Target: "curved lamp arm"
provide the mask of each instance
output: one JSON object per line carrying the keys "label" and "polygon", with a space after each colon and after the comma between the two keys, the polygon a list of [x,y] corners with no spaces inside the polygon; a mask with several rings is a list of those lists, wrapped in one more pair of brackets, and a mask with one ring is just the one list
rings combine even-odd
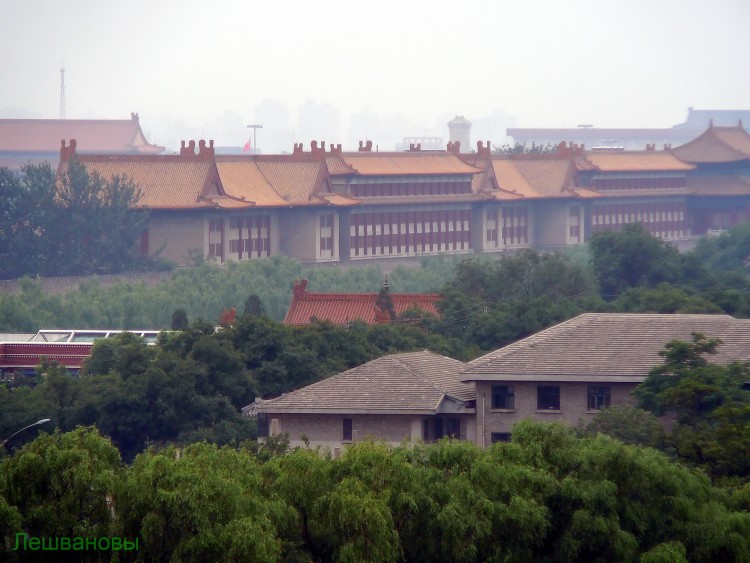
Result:
{"label": "curved lamp arm", "polygon": [[17,431],[12,434],[7,438],[0,443],[0,446],[4,446],[7,442],[20,433],[26,430],[35,426],[50,422],[51,419],[45,418],[37,421]]}

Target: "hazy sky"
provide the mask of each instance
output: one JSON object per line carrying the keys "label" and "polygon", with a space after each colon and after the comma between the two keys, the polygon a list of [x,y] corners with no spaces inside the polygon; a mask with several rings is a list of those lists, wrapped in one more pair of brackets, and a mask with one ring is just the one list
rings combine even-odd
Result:
{"label": "hazy sky", "polygon": [[460,0],[380,0],[364,3],[348,1],[122,0],[116,2],[88,0],[0,0],[0,117],[58,118],[60,114],[60,68],[64,63],[67,118],[125,119],[136,111],[149,141],[175,148],[180,139],[215,138],[217,145],[240,145],[252,135],[245,125],[261,121],[257,144],[266,152],[314,138],[350,146],[366,135],[383,144],[407,135],[447,136],[446,122],[456,115],[493,124],[492,141],[504,141],[504,127],[572,127],[585,122],[600,127],[667,127],[685,120],[689,105],[699,109],[750,109],[750,0]]}

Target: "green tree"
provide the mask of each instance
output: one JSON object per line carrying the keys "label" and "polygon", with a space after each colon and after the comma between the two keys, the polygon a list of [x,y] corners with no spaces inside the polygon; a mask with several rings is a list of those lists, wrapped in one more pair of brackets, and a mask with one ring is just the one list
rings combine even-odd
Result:
{"label": "green tree", "polygon": [[160,452],[149,452],[139,455],[115,492],[122,536],[141,538],[139,558],[156,561],[177,560],[204,561],[282,561],[282,542],[278,530],[287,526],[292,514],[283,503],[265,498],[259,465],[245,452],[203,444],[196,444],[183,449],[168,448]]}
{"label": "green tree", "polygon": [[750,265],[750,223],[744,222],[721,234],[717,237],[704,237],[699,240],[694,252],[697,258],[711,269],[724,270],[739,270],[747,272]]}
{"label": "green tree", "polygon": [[265,308],[261,300],[258,295],[254,294],[250,294],[245,301],[243,311],[243,315],[265,316],[266,312]]}
{"label": "green tree", "polygon": [[19,178],[6,169],[0,170],[0,201],[3,209],[0,222],[0,277],[7,278],[29,275],[76,275],[96,273],[114,273],[142,266],[145,260],[138,254],[137,244],[146,226],[147,216],[145,209],[136,207],[141,191],[130,179],[120,176],[104,179],[97,174],[89,174],[84,165],[73,158],[61,174],[57,175],[48,164],[25,166]]}
{"label": "green tree", "polygon": [[557,147],[551,144],[541,145],[536,145],[533,141],[530,147],[529,147],[524,144],[517,142],[513,145],[506,144],[499,146],[493,146],[492,150],[493,154],[553,154],[557,152]]}
{"label": "green tree", "polygon": [[630,406],[612,406],[601,410],[596,414],[591,422],[582,429],[585,433],[594,434],[602,433],[619,440],[625,444],[629,444],[653,447],[659,446],[663,440],[663,429],[657,417],[650,412]]}
{"label": "green tree", "polygon": [[37,165],[25,165],[20,176],[4,168],[0,170],[0,278],[6,279],[20,277],[26,274],[33,275],[42,272],[53,258],[50,252],[50,230],[55,214],[55,173],[48,163]]}
{"label": "green tree", "polygon": [[624,226],[620,232],[608,231],[595,234],[591,239],[590,244],[593,266],[599,282],[602,294],[605,298],[612,299],[619,295],[628,288],[642,286],[653,287],[663,282],[674,283],[681,281],[683,274],[680,256],[676,248],[670,244],[651,236],[641,223],[632,223]]}
{"label": "green tree", "polygon": [[661,353],[665,360],[663,364],[654,368],[647,379],[635,390],[641,406],[658,414],[669,414],[676,420],[664,443],[681,458],[704,469],[715,479],[738,477],[745,478],[750,474],[750,463],[745,452],[750,451],[750,392],[744,388],[750,377],[750,366],[744,363],[735,363],[728,366],[711,365],[705,355],[715,353],[721,341],[695,333],[692,342],[675,341],[668,343]]}
{"label": "green tree", "polygon": [[79,428],[74,431],[41,436],[0,463],[0,499],[4,498],[7,504],[15,508],[22,517],[22,527],[18,530],[37,537],[74,536],[112,536],[112,492],[120,467],[120,458],[117,449],[106,439],[101,437],[94,428]]}
{"label": "green tree", "polygon": [[171,330],[185,330],[189,328],[189,320],[187,314],[184,309],[177,309],[172,313],[171,326]]}

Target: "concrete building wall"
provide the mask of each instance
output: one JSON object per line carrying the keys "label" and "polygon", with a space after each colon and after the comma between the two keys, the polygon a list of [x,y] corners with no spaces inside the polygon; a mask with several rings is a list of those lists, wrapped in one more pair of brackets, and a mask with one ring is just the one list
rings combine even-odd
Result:
{"label": "concrete building wall", "polygon": [[281,213],[279,222],[280,238],[280,251],[283,255],[305,261],[313,261],[317,260],[316,250],[319,243],[317,234],[319,227],[321,208],[297,208],[295,209],[286,209]]}
{"label": "concrete building wall", "polygon": [[[477,382],[477,412],[478,444],[482,446],[482,437],[486,446],[490,446],[492,433],[511,433],[514,424],[526,419],[531,419],[543,422],[560,422],[575,426],[580,422],[587,425],[599,410],[588,410],[588,394],[589,386],[609,386],[611,395],[611,406],[634,405],[636,399],[631,395],[637,384],[627,383],[607,383],[606,381],[590,383],[540,382],[484,382]],[[560,410],[537,410],[537,389],[539,385],[560,387]],[[515,409],[493,409],[492,394],[492,385],[513,385],[515,393]]]}
{"label": "concrete building wall", "polygon": [[[417,443],[423,439],[423,421],[431,421],[438,417],[425,415],[355,414],[351,415],[341,414],[268,414],[269,426],[272,434],[288,434],[291,447],[302,447],[306,446],[327,448],[333,454],[350,444],[365,439],[381,440],[393,446],[398,446],[404,443]],[[460,415],[450,414],[439,418],[461,418],[461,439],[476,441],[476,427],[473,413]],[[352,440],[344,440],[344,419],[351,419]]]}
{"label": "concrete building wall", "polygon": [[[531,207],[531,215],[535,218],[532,222],[532,227],[534,235],[532,240],[535,247],[549,248],[562,247],[567,245],[569,229],[569,205],[572,203],[568,201],[557,201],[556,200],[535,202]],[[580,205],[579,201],[574,203]]]}
{"label": "concrete building wall", "polygon": [[161,258],[175,262],[179,266],[189,265],[191,252],[195,252],[205,257],[206,251],[204,237],[204,233],[206,229],[206,222],[203,213],[188,212],[162,213],[152,212],[149,220],[148,235],[148,250],[151,255],[162,249],[159,254]]}

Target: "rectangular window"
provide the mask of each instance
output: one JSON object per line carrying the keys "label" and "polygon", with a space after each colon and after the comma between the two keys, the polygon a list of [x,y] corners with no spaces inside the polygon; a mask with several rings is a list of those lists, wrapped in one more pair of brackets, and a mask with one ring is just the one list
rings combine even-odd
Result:
{"label": "rectangular window", "polygon": [[492,385],[492,409],[506,409],[510,410],[515,409],[514,385]]}
{"label": "rectangular window", "polygon": [[504,442],[511,442],[511,433],[501,432],[492,432],[491,435],[491,443]]}
{"label": "rectangular window", "polygon": [[545,386],[541,385],[537,387],[537,410],[560,410],[560,386]]}
{"label": "rectangular window", "polygon": [[267,414],[259,414],[257,418],[258,437],[263,438],[269,437],[269,420]]}
{"label": "rectangular window", "polygon": [[435,418],[433,421],[433,439],[438,440],[444,437],[443,419],[439,418]]}
{"label": "rectangular window", "polygon": [[352,427],[352,418],[343,418],[343,424],[342,441],[352,441],[353,432]]}
{"label": "rectangular window", "polygon": [[460,429],[460,418],[446,418],[446,435],[451,438],[460,439],[461,432]]}
{"label": "rectangular window", "polygon": [[319,242],[321,254],[321,257],[332,257],[333,251],[333,246],[334,216],[331,214],[325,214],[320,216],[320,237]]}
{"label": "rectangular window", "polygon": [[611,401],[611,390],[609,386],[588,386],[588,410],[599,410],[609,406]]}

